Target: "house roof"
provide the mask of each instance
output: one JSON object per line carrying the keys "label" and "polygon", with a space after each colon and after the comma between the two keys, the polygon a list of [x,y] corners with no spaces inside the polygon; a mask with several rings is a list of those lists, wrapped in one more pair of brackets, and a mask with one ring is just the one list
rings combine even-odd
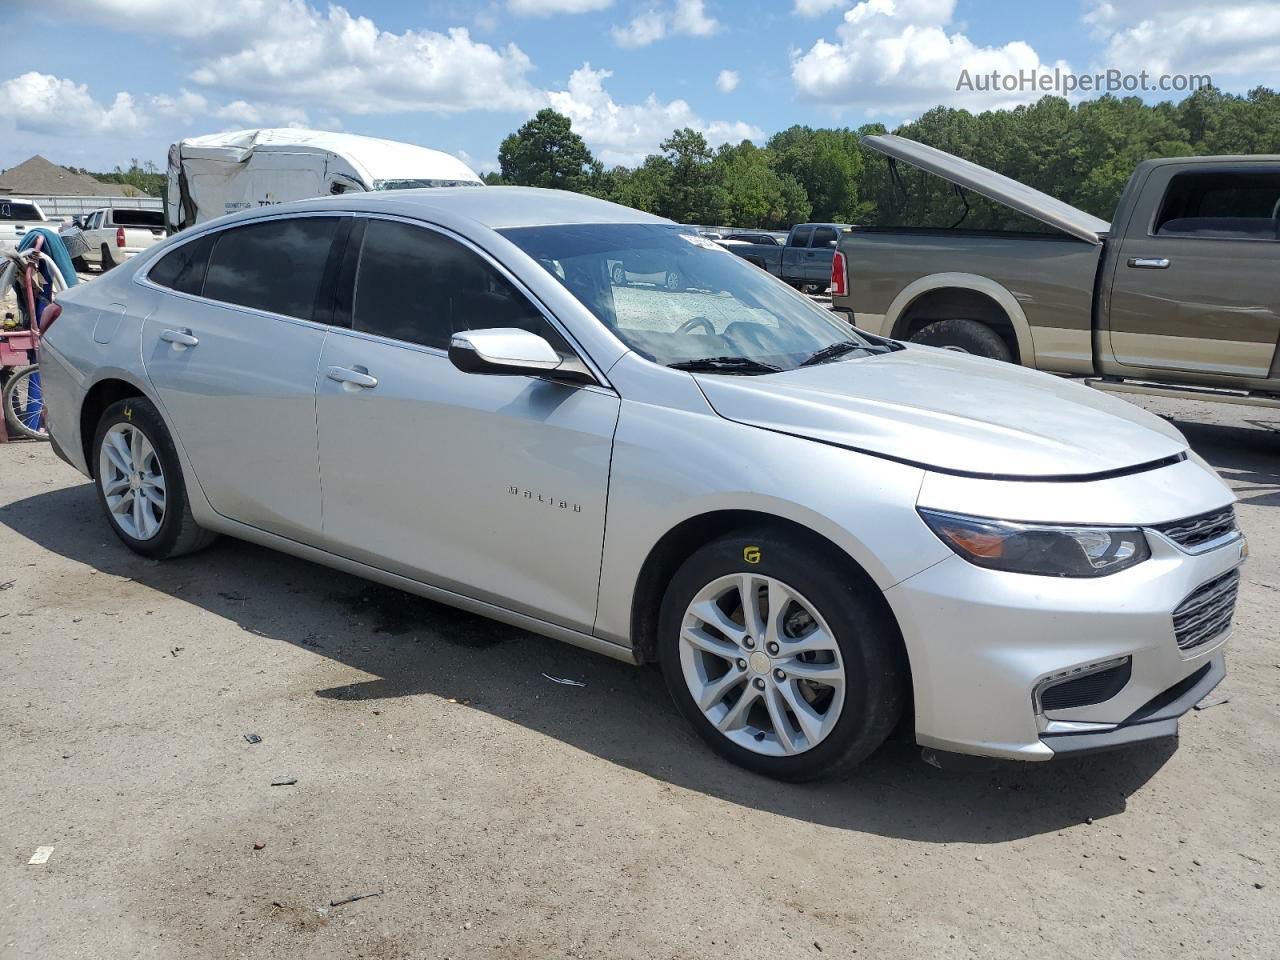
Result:
{"label": "house roof", "polygon": [[104,183],[86,174],[80,174],[53,163],[38,154],[0,174],[0,194],[46,196],[139,196],[143,194],[135,188],[124,184]]}

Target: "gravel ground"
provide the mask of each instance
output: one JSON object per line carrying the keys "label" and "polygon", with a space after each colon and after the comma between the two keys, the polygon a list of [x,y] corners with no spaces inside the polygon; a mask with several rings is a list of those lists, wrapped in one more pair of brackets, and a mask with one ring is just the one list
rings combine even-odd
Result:
{"label": "gravel ground", "polygon": [[[975,773],[936,771],[906,743],[890,743],[849,780],[798,787],[766,782],[715,759],[678,720],[658,676],[226,538],[197,556],[157,565],[129,554],[108,531],[89,484],[37,443],[0,444],[0,713],[6,774],[0,787],[0,957],[536,958],[983,957],[1268,958],[1280,955],[1280,839],[1277,835],[1280,654],[1273,645],[1280,576],[1280,412],[1155,400],[1237,490],[1251,547],[1221,704],[1185,717],[1181,745]],[[41,845],[55,848],[43,866],[26,862]],[[585,687],[561,686],[542,674],[585,682]],[[373,892],[381,895],[335,907],[331,902]]]}

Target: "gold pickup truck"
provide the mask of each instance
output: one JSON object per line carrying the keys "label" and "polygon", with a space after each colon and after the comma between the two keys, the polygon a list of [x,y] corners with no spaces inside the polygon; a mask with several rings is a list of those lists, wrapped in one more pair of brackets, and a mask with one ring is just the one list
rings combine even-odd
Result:
{"label": "gold pickup truck", "polygon": [[846,313],[857,327],[875,333],[1019,363],[1054,373],[1082,376],[1106,389],[1280,406],[1280,156],[1188,157],[1149,160],[1137,166],[1109,223],[1002,175],[939,150],[895,135],[863,137],[865,146],[1011,208],[1038,220],[1047,229],[1037,233],[943,229],[856,227],[842,234],[833,271],[833,309]]}

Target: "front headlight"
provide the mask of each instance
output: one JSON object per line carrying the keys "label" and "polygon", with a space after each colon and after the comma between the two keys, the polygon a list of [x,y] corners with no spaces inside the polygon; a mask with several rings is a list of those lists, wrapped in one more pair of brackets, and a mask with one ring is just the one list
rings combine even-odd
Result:
{"label": "front headlight", "polygon": [[1150,547],[1143,532],[1137,528],[1044,525],[1010,522],[945,513],[921,508],[919,513],[935,534],[964,559],[981,567],[1034,575],[1064,577],[1100,577],[1130,567],[1150,557]]}

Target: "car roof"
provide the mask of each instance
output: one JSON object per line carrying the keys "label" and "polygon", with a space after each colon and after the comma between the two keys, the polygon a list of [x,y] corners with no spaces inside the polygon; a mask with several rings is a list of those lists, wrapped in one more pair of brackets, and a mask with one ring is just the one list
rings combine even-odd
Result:
{"label": "car roof", "polygon": [[598,223],[645,223],[668,224],[672,221],[624,206],[574,192],[529,187],[467,186],[348,193],[332,197],[323,197],[260,208],[235,217],[244,219],[293,211],[314,211],[321,209],[393,214],[430,220],[463,220],[492,229],[533,226]]}

